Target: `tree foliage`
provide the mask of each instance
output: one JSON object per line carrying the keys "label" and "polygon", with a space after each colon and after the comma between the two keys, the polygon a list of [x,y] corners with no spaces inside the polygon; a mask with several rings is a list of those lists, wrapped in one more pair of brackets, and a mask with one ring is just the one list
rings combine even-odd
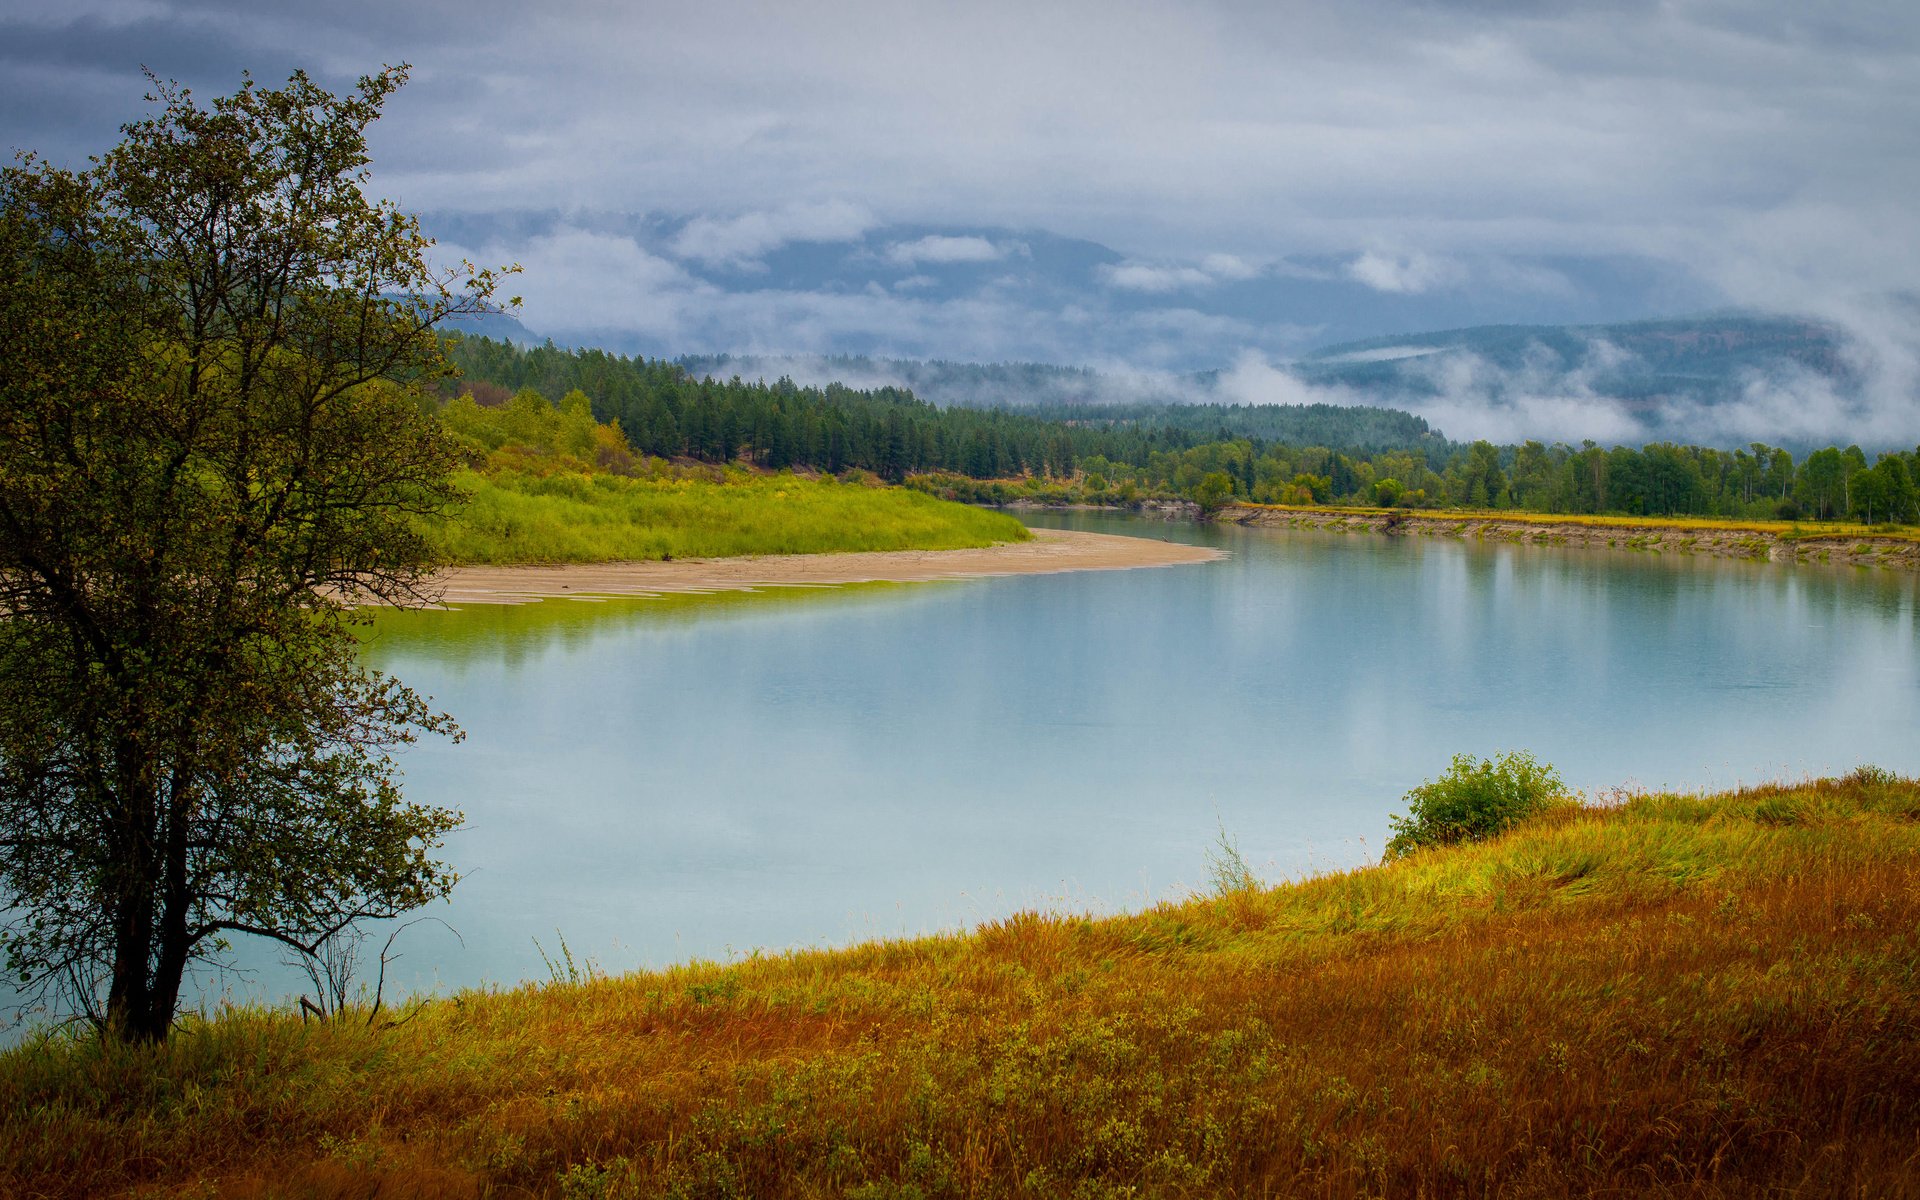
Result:
{"label": "tree foliage", "polygon": [[0,249],[9,283],[0,296],[0,670],[0,883],[7,967],[22,985],[57,988],[113,1036],[149,1041],[167,1035],[187,968],[241,932],[311,951],[358,919],[393,915],[445,893],[455,876],[431,855],[459,814],[403,800],[387,752],[450,722],[397,682],[360,668],[347,624],[349,598],[397,601],[417,595],[432,561],[418,522],[450,506],[458,453],[417,388],[447,370],[433,326],[446,315],[488,307],[492,273],[431,268],[413,218],[369,197],[364,131],[406,73],[392,67],[336,97],[298,73],[281,89],[244,86],[202,108],[185,89],[155,81],[156,114],[123,127],[124,141],[78,173],[29,158],[0,174]]}

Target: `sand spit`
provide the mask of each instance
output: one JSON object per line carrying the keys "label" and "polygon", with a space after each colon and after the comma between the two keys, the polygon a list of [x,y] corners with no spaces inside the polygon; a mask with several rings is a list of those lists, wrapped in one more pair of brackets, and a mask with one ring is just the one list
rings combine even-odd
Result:
{"label": "sand spit", "polygon": [[865,552],[542,566],[475,566],[449,569],[434,580],[442,605],[513,604],[549,598],[581,598],[747,590],[764,586],[829,586],[867,582],[909,582],[975,577],[1170,566],[1224,558],[1222,551],[1155,539],[1074,531],[1035,529],[1032,541],[962,550]]}

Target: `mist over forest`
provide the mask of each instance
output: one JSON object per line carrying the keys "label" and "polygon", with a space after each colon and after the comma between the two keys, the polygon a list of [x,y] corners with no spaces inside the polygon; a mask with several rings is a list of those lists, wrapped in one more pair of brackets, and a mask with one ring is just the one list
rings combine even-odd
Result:
{"label": "mist over forest", "polygon": [[785,377],[803,385],[903,388],[938,405],[1020,409],[1057,416],[1151,412],[1175,405],[1377,407],[1412,413],[1453,440],[1594,442],[1608,446],[1664,441],[1730,448],[1761,440],[1801,451],[1837,441],[1875,449],[1908,448],[1920,440],[1920,406],[1906,399],[1889,363],[1834,324],[1809,319],[1732,313],[1590,326],[1503,325],[1389,336],[1332,344],[1283,361],[1247,353],[1223,368],[1188,372],[1109,370],[1021,362],[975,363],[846,355],[682,355],[676,360],[692,374],[771,381]]}

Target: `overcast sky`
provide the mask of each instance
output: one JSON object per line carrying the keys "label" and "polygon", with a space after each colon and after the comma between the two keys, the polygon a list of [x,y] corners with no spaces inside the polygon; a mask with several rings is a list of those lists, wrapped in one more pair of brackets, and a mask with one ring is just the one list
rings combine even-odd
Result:
{"label": "overcast sky", "polygon": [[1899,298],[1920,284],[1920,11],[1911,0],[1753,0],[1254,3],[1142,0],[1022,3],[518,3],[0,0],[0,140],[70,160],[105,146],[141,106],[143,64],[206,95],[232,90],[243,68],[270,82],[299,65],[336,87],[386,61],[414,64],[374,135],[376,182],[457,251],[524,264],[525,324],[658,352],[846,350],[1184,368],[1285,355],[1329,340],[1489,321],[1595,321],[1740,305],[1843,320],[1910,390],[1919,360]]}

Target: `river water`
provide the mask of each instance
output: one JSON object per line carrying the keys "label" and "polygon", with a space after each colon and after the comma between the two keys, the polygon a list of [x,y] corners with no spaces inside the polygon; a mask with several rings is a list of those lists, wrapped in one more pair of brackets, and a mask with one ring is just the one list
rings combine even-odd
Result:
{"label": "river water", "polygon": [[[1528,749],[1580,789],[1716,787],[1876,765],[1920,774],[1920,581],[1910,574],[1305,531],[1225,529],[1068,513],[1033,521],[1221,545],[1232,557],[1212,565],[983,580],[382,615],[367,654],[457,717],[468,739],[416,747],[403,758],[409,795],[467,813],[444,854],[464,875],[452,902],[427,909],[461,934],[421,924],[403,934],[392,976],[405,991],[544,979],[561,943],[607,970],[959,928],[1024,908],[1127,910],[1206,885],[1209,853],[1223,831],[1270,881],[1375,860],[1403,794],[1462,753]],[[238,994],[285,995],[290,980],[268,969],[219,981]]]}

